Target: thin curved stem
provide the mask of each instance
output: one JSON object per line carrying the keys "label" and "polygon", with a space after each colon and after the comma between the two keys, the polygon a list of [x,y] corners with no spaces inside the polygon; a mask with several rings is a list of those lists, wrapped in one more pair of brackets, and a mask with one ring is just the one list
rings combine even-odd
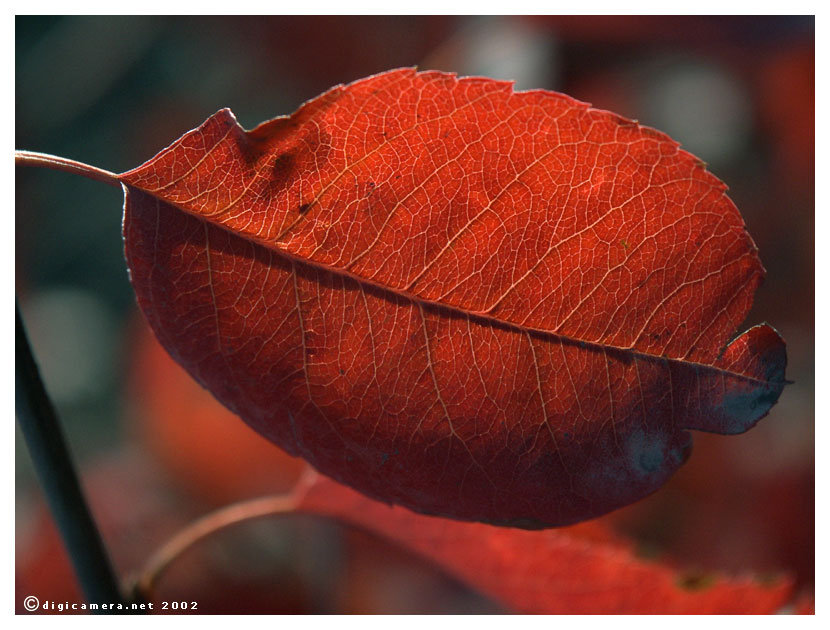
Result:
{"label": "thin curved stem", "polygon": [[120,188],[121,184],[117,174],[70,159],[43,153],[15,150],[15,165],[20,166],[30,166],[48,168],[76,174]]}
{"label": "thin curved stem", "polygon": [[295,497],[289,494],[266,497],[239,502],[214,511],[188,525],[160,548],[148,559],[132,587],[132,593],[137,599],[147,601],[151,598],[154,587],[169,565],[196,543],[218,531],[239,523],[262,517],[291,513],[296,507],[297,502]]}

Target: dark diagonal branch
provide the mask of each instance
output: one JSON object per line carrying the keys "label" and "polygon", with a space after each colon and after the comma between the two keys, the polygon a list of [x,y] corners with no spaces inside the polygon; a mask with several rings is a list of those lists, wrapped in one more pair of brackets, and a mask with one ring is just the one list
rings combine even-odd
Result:
{"label": "dark diagonal branch", "polygon": [[56,413],[42,383],[23,324],[19,309],[16,304],[15,352],[16,392],[16,415],[51,511],[60,532],[83,591],[89,603],[108,604],[125,603],[99,532],[94,522],[80,487]]}

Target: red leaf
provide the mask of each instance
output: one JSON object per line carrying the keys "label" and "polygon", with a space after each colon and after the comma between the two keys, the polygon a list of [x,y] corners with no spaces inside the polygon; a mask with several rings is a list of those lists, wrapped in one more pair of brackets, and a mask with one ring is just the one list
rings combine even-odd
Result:
{"label": "red leaf", "polygon": [[701,575],[685,574],[662,563],[636,558],[630,544],[618,538],[599,521],[544,531],[523,531],[417,515],[403,508],[383,505],[325,477],[311,473],[298,490],[298,511],[335,517],[386,537],[434,561],[450,573],[516,612],[552,614],[766,614],[779,611],[787,602],[792,592],[792,580],[780,578],[761,583],[748,577],[736,579],[714,574]]}
{"label": "red leaf", "polygon": [[554,92],[513,92],[509,83],[407,69],[393,71],[330,90],[293,113],[244,132],[228,109],[222,110],[143,165],[120,176],[127,187],[124,223],[127,259],[139,303],[163,345],[201,384],[260,433],[327,474],[376,498],[427,513],[527,527],[576,523],[634,501],[659,488],[689,455],[689,428],[733,434],[747,430],[775,404],[784,384],[785,344],[770,326],[757,326],[725,345],[746,314],[763,272],[753,243],[723,185],[665,135]]}

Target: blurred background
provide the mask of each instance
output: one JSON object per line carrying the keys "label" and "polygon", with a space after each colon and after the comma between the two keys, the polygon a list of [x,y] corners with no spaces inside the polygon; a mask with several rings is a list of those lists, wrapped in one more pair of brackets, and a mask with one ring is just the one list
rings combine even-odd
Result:
{"label": "blurred background", "polygon": [[[658,555],[695,570],[792,574],[800,591],[811,593],[814,579],[814,23],[813,17],[601,17],[308,16],[302,17],[16,17],[16,148],[57,154],[117,172],[135,167],[222,107],[230,107],[244,127],[287,113],[333,85],[404,65],[515,80],[517,89],[545,88],[560,91],[669,133],[727,183],[768,272],[745,326],[770,321],[788,342],[790,384],[768,417],[744,436],[696,435],[693,457],[660,492],[608,518],[647,555]],[[16,291],[43,376],[61,416],[93,508],[120,573],[135,572],[150,552],[191,519],[232,500],[287,490],[302,466],[253,434],[196,385],[159,349],[137,310],[123,260],[120,231],[122,194],[108,186],[52,170],[16,169]],[[413,555],[372,536],[323,519],[292,517],[251,523],[220,534],[180,559],[160,585],[159,598],[199,600],[203,612],[484,613],[504,610]],[[43,503],[19,430],[16,437],[16,528],[17,592],[60,601],[78,599],[78,590]]]}

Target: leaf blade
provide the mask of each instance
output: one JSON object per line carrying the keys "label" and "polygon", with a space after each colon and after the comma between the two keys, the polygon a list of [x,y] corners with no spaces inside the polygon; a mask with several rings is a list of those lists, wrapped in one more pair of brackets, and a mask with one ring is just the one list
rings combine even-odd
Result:
{"label": "leaf blade", "polygon": [[522,531],[421,516],[402,508],[380,504],[321,475],[306,475],[297,490],[297,511],[332,517],[387,538],[431,560],[451,574],[498,601],[514,612],[529,614],[772,614],[782,609],[794,592],[791,578],[780,576],[762,583],[748,575],[733,577],[715,573],[702,576],[687,574],[667,563],[637,558],[632,543],[618,536],[601,520],[548,531]]}
{"label": "leaf blade", "polygon": [[[402,69],[335,88],[287,117],[274,119],[246,133],[225,109],[144,165],[120,176],[127,186],[125,249],[139,301],[164,345],[196,378],[258,431],[326,473],[373,496],[434,514],[526,526],[569,524],[626,504],[657,489],[688,456],[690,439],[683,427],[735,433],[746,430],[768,411],[783,387],[784,343],[771,328],[750,330],[719,357],[735,326],[745,315],[763,272],[755,248],[723,186],[665,135],[551,92],[513,93],[507,83]],[[492,130],[518,127],[516,138],[543,138],[523,153],[500,148]],[[548,176],[578,185],[556,186],[533,169],[551,156],[566,167]],[[557,125],[525,134],[542,102]],[[621,136],[635,157],[614,167]],[[460,163],[459,178],[434,166],[436,154],[441,164]],[[454,135],[435,133],[444,125],[461,125]],[[469,147],[490,143],[493,150],[474,153]],[[545,190],[556,191],[540,206]]]}

